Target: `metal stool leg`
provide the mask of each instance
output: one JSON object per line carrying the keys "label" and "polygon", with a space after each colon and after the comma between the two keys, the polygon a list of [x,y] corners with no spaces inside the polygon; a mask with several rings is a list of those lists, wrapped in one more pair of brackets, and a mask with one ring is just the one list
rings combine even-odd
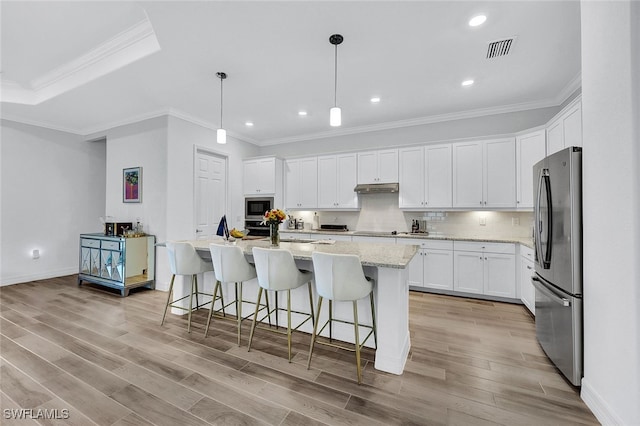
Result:
{"label": "metal stool leg", "polygon": [[313,303],[312,290],[312,285],[311,280],[308,284],[308,288],[310,305],[310,311],[312,323],[312,325],[315,324],[315,320]]}
{"label": "metal stool leg", "polygon": [[287,290],[287,329],[288,351],[288,360],[290,364],[291,362],[291,298],[290,296],[291,290]]}
{"label": "metal stool leg", "polygon": [[195,306],[196,310],[199,309],[200,303],[199,305],[198,283],[197,274],[194,274],[195,283],[194,290],[196,302]]}
{"label": "metal stool leg", "polygon": [[[263,289],[261,286],[259,289],[257,301],[253,319],[248,345],[248,352],[250,351],[253,337],[257,322],[257,318],[259,309],[259,304],[261,300]],[[267,293],[268,292],[265,292],[265,297]]]}
{"label": "metal stool leg", "polygon": [[236,294],[238,294],[238,287],[239,289],[239,297],[236,298],[236,304],[237,326],[237,335],[238,346],[242,345],[241,344],[241,335],[242,313],[242,307],[243,303],[242,298],[242,283],[236,283]]}
{"label": "metal stool leg", "polygon": [[361,384],[362,379],[362,375],[360,361],[360,352],[359,333],[358,324],[357,305],[357,301],[353,301],[354,326],[355,338],[355,348],[357,368],[357,372],[358,384]]}
{"label": "metal stool leg", "polygon": [[320,295],[318,299],[317,309],[317,313],[316,318],[318,319],[314,324],[312,336],[310,346],[307,369],[311,368],[310,367],[312,355],[314,348],[315,343],[317,334],[317,330],[320,316],[320,312],[323,298]]}
{"label": "metal stool leg", "polygon": [[191,284],[190,294],[189,298],[189,302],[188,323],[188,328],[187,330],[189,334],[191,330],[191,319],[193,307],[192,302],[193,297],[194,281],[195,275],[192,275]]}
{"label": "metal stool leg", "polygon": [[[267,313],[269,325],[270,328],[272,326],[271,317],[271,313],[269,304],[268,291],[265,291],[265,296],[267,311]],[[260,298],[257,303],[259,304],[260,302]]]}
{"label": "metal stool leg", "polygon": [[333,304],[331,298],[329,301],[329,341],[332,342],[332,326],[333,322],[332,311]]}
{"label": "metal stool leg", "polygon": [[173,274],[172,277],[170,284],[169,292],[168,293],[167,300],[164,311],[161,323],[161,327],[164,323],[167,311],[168,308],[171,301],[171,299],[173,291],[173,287],[175,278],[175,274]]}
{"label": "metal stool leg", "polygon": [[374,337],[375,348],[377,349],[377,328],[375,315],[374,296],[372,291],[370,294],[370,299],[372,318],[372,325],[373,329]]}
{"label": "metal stool leg", "polygon": [[206,338],[208,334],[208,332],[214,309],[214,305],[216,300],[219,288],[221,293],[221,287],[220,289],[221,284],[220,281],[216,281],[212,298],[210,310],[207,321],[204,338],[205,337]]}

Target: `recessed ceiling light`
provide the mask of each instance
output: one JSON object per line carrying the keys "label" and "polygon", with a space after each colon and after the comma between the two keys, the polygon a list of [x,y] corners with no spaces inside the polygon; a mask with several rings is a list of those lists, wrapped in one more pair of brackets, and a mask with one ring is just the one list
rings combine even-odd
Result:
{"label": "recessed ceiling light", "polygon": [[379,98],[381,97],[372,97],[370,100],[371,103],[379,103],[381,99]]}
{"label": "recessed ceiling light", "polygon": [[468,23],[469,26],[474,27],[478,26],[482,24],[486,21],[487,17],[484,15],[478,15],[474,17],[473,17]]}
{"label": "recessed ceiling light", "polygon": [[307,112],[305,111],[299,111],[298,114],[300,116],[307,116]]}
{"label": "recessed ceiling light", "polygon": [[462,82],[461,84],[463,87],[467,87],[472,85],[474,84],[474,80],[470,79]]}
{"label": "recessed ceiling light", "polygon": [[248,122],[245,122],[245,126],[250,127],[254,126],[254,123],[250,121],[246,121]]}

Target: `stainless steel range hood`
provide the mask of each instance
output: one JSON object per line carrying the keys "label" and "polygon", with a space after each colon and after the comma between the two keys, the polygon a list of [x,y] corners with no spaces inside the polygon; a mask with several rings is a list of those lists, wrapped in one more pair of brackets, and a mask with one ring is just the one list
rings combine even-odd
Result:
{"label": "stainless steel range hood", "polygon": [[355,192],[361,194],[386,193],[394,193],[399,191],[399,183],[382,183],[380,184],[358,184],[354,189]]}

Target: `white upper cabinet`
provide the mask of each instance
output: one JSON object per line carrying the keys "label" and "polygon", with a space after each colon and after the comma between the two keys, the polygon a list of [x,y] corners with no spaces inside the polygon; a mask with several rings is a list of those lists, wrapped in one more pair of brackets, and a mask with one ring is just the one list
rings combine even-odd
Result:
{"label": "white upper cabinet", "polygon": [[357,179],[356,154],[340,154],[338,155],[319,156],[317,160],[318,178],[318,208],[327,209],[353,209],[358,208],[358,199],[354,189],[357,183]]}
{"label": "white upper cabinet", "polygon": [[452,151],[451,144],[399,149],[399,208],[444,208],[452,206]]}
{"label": "white upper cabinet", "polygon": [[301,208],[311,209],[316,208],[318,204],[318,164],[317,157],[312,157],[308,158],[290,159],[285,161],[285,208],[290,209],[303,209]]}
{"label": "white upper cabinet", "polygon": [[279,181],[281,187],[282,181],[282,173],[281,169],[282,160],[279,160],[274,157],[267,157],[263,158],[251,159],[243,161],[243,186],[245,195],[256,195],[275,194],[278,180],[277,174],[280,173]]}
{"label": "white upper cabinet", "polygon": [[393,183],[398,182],[398,149],[391,149],[385,150],[361,152],[357,154],[357,184],[363,184],[386,183]]}
{"label": "white upper cabinet", "polygon": [[570,146],[582,146],[582,122],[581,99],[582,98],[578,97],[549,122],[546,130],[547,156]]}
{"label": "white upper cabinet", "polygon": [[460,208],[514,208],[516,204],[516,165],[515,141],[512,137],[494,140],[453,143],[453,207]]}
{"label": "white upper cabinet", "polygon": [[545,157],[545,130],[538,131],[521,135],[516,137],[516,156],[517,178],[517,208],[529,210],[533,208],[533,165]]}

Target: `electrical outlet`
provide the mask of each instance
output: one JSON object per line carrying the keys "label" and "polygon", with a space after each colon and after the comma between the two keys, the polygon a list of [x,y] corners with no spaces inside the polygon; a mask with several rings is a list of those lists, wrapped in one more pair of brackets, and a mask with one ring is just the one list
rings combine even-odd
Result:
{"label": "electrical outlet", "polygon": [[520,221],[518,217],[512,217],[512,226],[518,226],[520,223]]}
{"label": "electrical outlet", "polygon": [[38,249],[34,249],[32,252],[32,259],[37,260],[35,259],[39,259],[40,255],[39,251]]}
{"label": "electrical outlet", "polygon": [[486,226],[486,217],[482,216],[480,217],[479,218],[479,225],[482,226]]}

